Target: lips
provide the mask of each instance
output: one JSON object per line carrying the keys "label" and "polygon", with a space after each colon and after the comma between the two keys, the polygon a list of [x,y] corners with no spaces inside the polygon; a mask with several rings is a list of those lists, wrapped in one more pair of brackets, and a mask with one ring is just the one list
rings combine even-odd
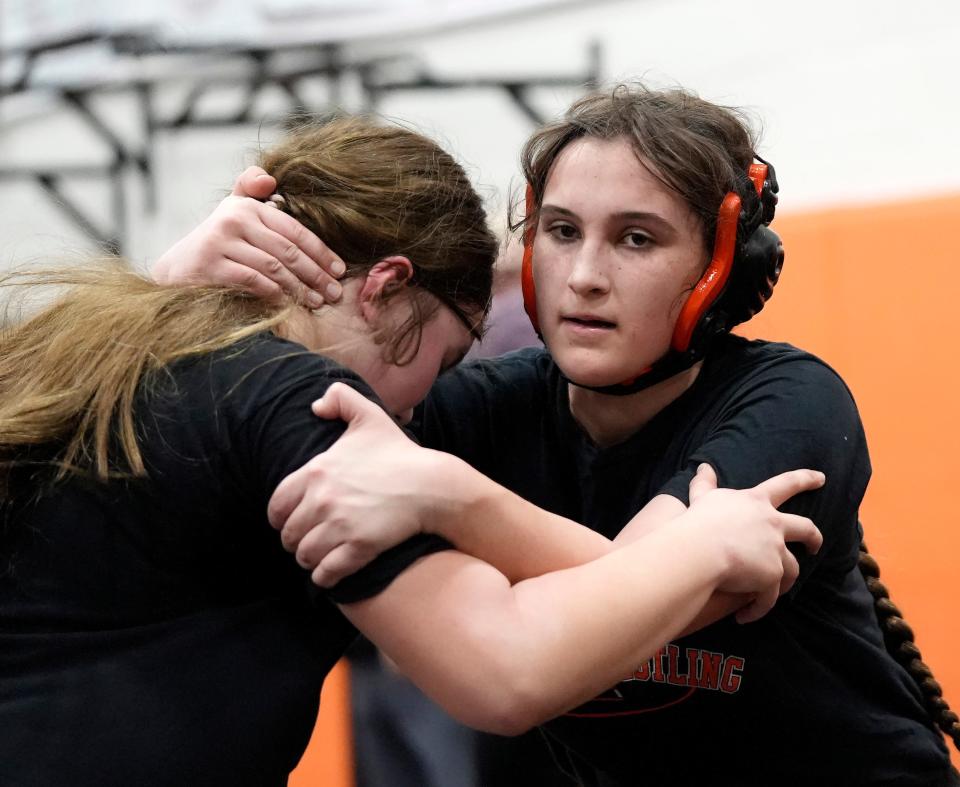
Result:
{"label": "lips", "polygon": [[604,329],[612,329],[616,327],[616,323],[603,319],[598,316],[590,314],[577,314],[573,315],[566,315],[561,318],[566,322],[583,328]]}

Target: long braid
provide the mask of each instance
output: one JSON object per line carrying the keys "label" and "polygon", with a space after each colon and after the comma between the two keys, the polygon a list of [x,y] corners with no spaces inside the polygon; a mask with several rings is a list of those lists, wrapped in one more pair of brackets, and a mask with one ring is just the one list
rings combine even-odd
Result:
{"label": "long braid", "polygon": [[890,598],[886,588],[879,579],[880,571],[877,562],[869,553],[865,544],[861,542],[859,558],[859,568],[874,599],[878,618],[888,651],[905,668],[921,690],[928,713],[942,731],[953,740],[955,746],[960,750],[960,718],[952,711],[943,697],[942,688],[934,678],[931,670],[922,660],[921,654],[914,640],[914,633]]}

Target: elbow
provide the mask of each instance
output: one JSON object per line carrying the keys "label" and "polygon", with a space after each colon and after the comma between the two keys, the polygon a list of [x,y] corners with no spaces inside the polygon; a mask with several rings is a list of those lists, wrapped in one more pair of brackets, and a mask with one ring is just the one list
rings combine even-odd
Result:
{"label": "elbow", "polygon": [[522,735],[534,728],[544,720],[537,712],[537,704],[538,698],[527,694],[518,687],[514,688],[508,687],[501,692],[496,708],[490,714],[486,731],[499,735],[510,737]]}
{"label": "elbow", "polygon": [[447,710],[462,722],[481,731],[509,737],[521,735],[554,718],[579,702],[578,692],[571,692],[566,681],[556,681],[551,666],[552,650],[543,646],[542,636],[530,636],[530,628],[521,624],[488,626],[482,617],[472,617],[470,658],[458,662],[470,661],[472,680],[464,681],[462,675],[457,679],[459,699],[449,704]]}
{"label": "elbow", "polygon": [[524,734],[535,728],[536,724],[530,724],[516,718],[509,717],[506,717],[493,721],[489,724],[478,727],[480,731],[504,737],[516,737]]}
{"label": "elbow", "polygon": [[484,707],[466,714],[455,714],[465,723],[481,731],[507,737],[519,736],[536,727],[541,721],[536,713],[531,712],[530,705],[514,697],[504,696],[491,702],[490,696],[485,698]]}
{"label": "elbow", "polygon": [[476,687],[477,691],[473,701],[462,704],[454,714],[462,722],[482,731],[502,736],[511,737],[522,735],[556,715],[550,712],[548,699],[545,695],[547,687],[543,682],[524,676],[523,670],[513,669],[500,675],[489,675],[486,681]]}

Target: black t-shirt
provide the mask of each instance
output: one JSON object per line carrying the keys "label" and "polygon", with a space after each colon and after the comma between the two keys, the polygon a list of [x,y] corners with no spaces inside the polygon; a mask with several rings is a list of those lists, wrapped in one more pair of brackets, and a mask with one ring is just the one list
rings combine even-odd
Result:
{"label": "black t-shirt", "polygon": [[795,590],[759,622],[740,626],[730,618],[670,644],[606,694],[546,725],[548,732],[575,753],[575,759],[601,769],[612,783],[662,785],[930,785],[947,783],[948,756],[941,736],[932,728],[913,680],[886,652],[870,595],[856,566],[860,534],[856,513],[871,473],[861,422],[851,396],[840,378],[817,358],[789,346],[726,337],[711,354],[693,386],[626,441],[603,450],[593,445],[569,412],[567,385],[544,349],[523,350],[494,361],[473,363],[442,377],[418,415],[424,444],[460,455],[483,472],[541,507],[581,522],[611,538],[655,495],[666,492],[686,502],[688,482],[704,460],[714,466],[722,486],[746,488],[782,471],[806,466],[826,472],[826,488],[796,497],[783,508],[812,517],[824,534],[824,545],[816,557],[801,556],[802,573]]}
{"label": "black t-shirt", "polygon": [[267,500],[280,480],[338,439],[344,425],[313,417],[309,404],[339,379],[373,396],[354,374],[296,344],[265,334],[218,352],[186,360],[142,383],[135,411],[148,479],[97,483],[74,479],[51,486],[49,469],[19,470],[13,480],[13,498],[0,505],[4,526],[0,552],[0,785],[33,785],[282,785],[299,759],[313,729],[322,679],[357,633],[330,600],[351,601],[375,594],[415,558],[444,546],[438,539],[419,537],[396,548],[328,594],[315,590],[266,520]]}

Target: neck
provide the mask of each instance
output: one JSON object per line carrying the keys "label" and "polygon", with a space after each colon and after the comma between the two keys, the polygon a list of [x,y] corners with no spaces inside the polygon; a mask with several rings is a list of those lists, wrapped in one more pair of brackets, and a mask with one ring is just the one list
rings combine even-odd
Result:
{"label": "neck", "polygon": [[309,310],[295,306],[276,332],[284,338],[301,344],[312,352],[323,353],[326,345],[331,343],[323,324],[327,320],[322,320],[312,314]]}
{"label": "neck", "polygon": [[570,410],[574,418],[596,445],[606,447],[622,442],[638,431],[668,405],[689,389],[699,375],[702,365],[702,360],[692,367],[640,392],[627,396],[612,396],[569,384],[568,391]]}
{"label": "neck", "polygon": [[370,334],[369,326],[364,322],[355,298],[355,282],[349,281],[344,286],[344,294],[341,302],[314,310],[295,307],[281,326],[279,332],[283,337],[301,344],[312,352],[321,354],[350,369],[371,382],[368,377],[381,349],[379,345],[368,338]]}

